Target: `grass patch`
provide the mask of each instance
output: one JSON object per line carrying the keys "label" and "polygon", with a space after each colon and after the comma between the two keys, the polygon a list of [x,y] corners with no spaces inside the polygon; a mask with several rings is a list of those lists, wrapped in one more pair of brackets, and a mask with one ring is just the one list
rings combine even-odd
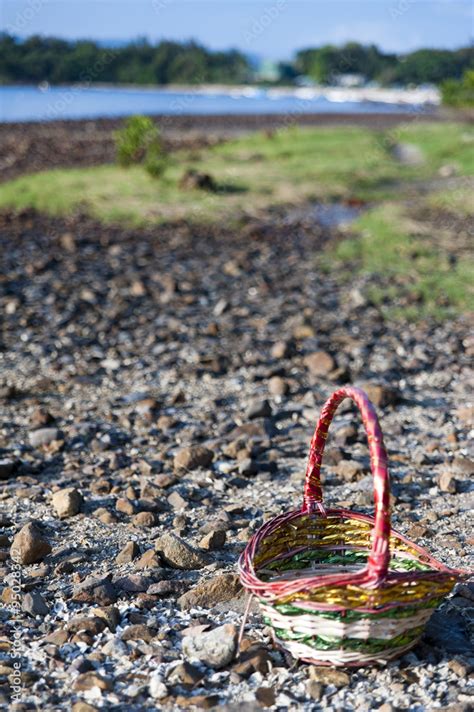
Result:
{"label": "grass patch", "polygon": [[456,164],[460,175],[474,175],[474,132],[468,124],[443,123],[439,124],[419,122],[408,125],[395,132],[398,141],[416,144],[421,150],[426,159],[423,171],[429,175],[433,175],[443,164]]}
{"label": "grass patch", "polygon": [[360,217],[353,226],[353,235],[339,243],[335,250],[335,258],[342,264],[351,266],[351,275],[356,271],[374,276],[368,295],[372,302],[378,304],[387,315],[412,319],[428,316],[443,318],[459,312],[474,310],[474,258],[472,254],[459,260],[453,251],[455,236],[446,231],[443,241],[433,241],[426,225],[419,223],[409,215],[406,206],[394,203],[384,203]]}
{"label": "grass patch", "polygon": [[[273,205],[296,204],[311,201],[325,201],[355,198],[362,200],[383,200],[391,197],[395,188],[404,183],[429,178],[445,163],[456,163],[460,174],[474,173],[474,133],[464,124],[420,124],[397,130],[396,139],[416,144],[422,149],[425,160],[421,166],[405,166],[394,160],[388,148],[392,133],[382,134],[363,128],[305,128],[293,127],[270,134],[256,133],[204,150],[175,152],[164,176],[152,178],[139,166],[124,168],[113,166],[53,170],[22,177],[0,186],[0,208],[11,209],[34,208],[50,214],[63,215],[82,210],[105,222],[120,222],[132,225],[153,224],[178,219],[202,222],[228,220],[243,214],[255,215]],[[190,169],[210,173],[217,182],[218,191],[181,190],[178,183],[185,171]]]}
{"label": "grass patch", "polygon": [[473,197],[474,181],[466,181],[465,184],[461,184],[456,187],[434,192],[428,196],[426,202],[429,207],[435,208],[459,215],[465,217],[472,217],[474,214],[474,201]]}

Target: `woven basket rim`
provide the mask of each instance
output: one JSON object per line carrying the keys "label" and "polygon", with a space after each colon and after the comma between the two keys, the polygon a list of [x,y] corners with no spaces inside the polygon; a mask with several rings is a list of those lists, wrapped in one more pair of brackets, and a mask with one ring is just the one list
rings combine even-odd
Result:
{"label": "woven basket rim", "polygon": [[[317,511],[310,512],[300,509],[285,512],[269,520],[257,530],[251,538],[239,558],[238,565],[242,582],[245,588],[249,589],[258,588],[261,594],[275,594],[281,588],[281,582],[268,582],[258,577],[254,565],[254,558],[262,541],[270,534],[274,533],[282,525],[297,518],[312,516],[324,519],[324,515]],[[388,572],[384,582],[378,583],[379,586],[388,581],[392,582],[396,580],[398,582],[418,580],[426,578],[453,576],[461,578],[469,578],[474,572],[465,570],[448,567],[433,556],[425,549],[412,541],[403,534],[392,528],[391,535],[399,539],[417,552],[419,561],[432,567],[431,571]],[[368,571],[368,564],[358,572],[352,572],[336,574],[319,574],[313,571],[306,577],[299,578],[301,590],[330,586],[360,585],[362,587],[374,588],[373,583],[367,579]],[[330,508],[326,510],[326,516],[335,516],[341,519],[352,519],[374,525],[374,516],[356,510],[341,508]]]}

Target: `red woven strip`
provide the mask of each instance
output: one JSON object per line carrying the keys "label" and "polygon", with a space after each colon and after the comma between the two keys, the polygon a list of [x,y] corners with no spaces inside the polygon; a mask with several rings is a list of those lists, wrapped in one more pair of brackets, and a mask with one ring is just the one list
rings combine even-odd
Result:
{"label": "red woven strip", "polygon": [[359,408],[368,439],[372,473],[374,480],[374,494],[375,516],[371,553],[368,561],[367,570],[371,584],[382,580],[387,573],[390,557],[389,547],[390,525],[389,498],[389,478],[387,464],[387,457],[382,434],[375,409],[365,393],[357,388],[349,386],[340,388],[328,399],[324,405],[311,442],[304,489],[303,511],[311,511],[323,500],[320,476],[321,463],[331,421],[339,404],[346,398],[352,399]]}

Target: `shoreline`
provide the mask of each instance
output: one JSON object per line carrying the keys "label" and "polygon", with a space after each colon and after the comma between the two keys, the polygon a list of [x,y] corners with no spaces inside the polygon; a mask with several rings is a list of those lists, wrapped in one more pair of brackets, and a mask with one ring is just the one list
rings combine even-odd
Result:
{"label": "shoreline", "polygon": [[362,87],[261,87],[246,85],[232,87],[224,85],[180,86],[103,85],[79,82],[68,85],[50,85],[45,82],[38,85],[3,85],[0,89],[0,99],[3,107],[0,113],[0,123],[17,122],[50,121],[56,118],[79,119],[119,118],[134,113],[143,114],[154,113],[172,116],[181,115],[197,115],[209,116],[217,113],[237,115],[262,114],[352,113],[393,113],[416,112],[430,113],[437,110],[440,104],[440,97],[436,88],[383,88],[370,86]]}
{"label": "shoreline", "polygon": [[[354,112],[315,112],[299,113],[295,112],[265,113],[248,113],[236,114],[232,113],[186,114],[144,113],[164,129],[189,130],[197,130],[206,132],[229,128],[245,130],[272,129],[294,124],[311,126],[316,125],[326,126],[331,125],[362,125],[370,127],[389,127],[396,124],[422,119],[428,121],[458,120],[462,121],[472,119],[472,114],[467,111],[454,112],[441,107],[432,107],[428,110],[416,108],[395,112],[370,112],[366,113]],[[0,121],[0,135],[6,129],[16,127],[32,128],[37,127],[68,126],[72,127],[84,124],[115,128],[122,125],[129,115],[113,116],[75,118],[55,118],[48,120]]]}
{"label": "shoreline", "polygon": [[214,95],[234,97],[251,97],[265,95],[271,98],[290,97],[305,100],[324,99],[335,102],[385,103],[402,106],[416,104],[435,106],[440,105],[440,95],[437,87],[391,87],[373,86],[347,87],[335,85],[316,85],[312,86],[239,84],[240,85],[218,84],[155,84],[101,83],[76,82],[65,84],[51,84],[46,82],[37,84],[0,84],[0,88],[11,89],[19,88],[26,89],[36,89],[40,91],[59,90],[66,90],[79,87],[83,90],[96,91],[119,91],[162,92],[172,94],[190,93],[202,96]]}

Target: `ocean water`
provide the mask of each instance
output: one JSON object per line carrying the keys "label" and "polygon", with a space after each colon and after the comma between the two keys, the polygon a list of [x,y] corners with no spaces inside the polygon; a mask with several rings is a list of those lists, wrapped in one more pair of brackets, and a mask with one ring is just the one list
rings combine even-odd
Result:
{"label": "ocean water", "polygon": [[404,97],[403,103],[392,103],[388,101],[345,100],[346,96],[353,99],[354,94],[341,92],[329,99],[314,89],[277,90],[273,89],[267,90],[253,87],[224,90],[203,89],[182,91],[155,88],[95,87],[75,85],[67,87],[7,86],[0,87],[0,122],[49,121],[63,119],[77,119],[125,116],[135,114],[195,115],[218,114],[284,114],[319,113],[396,113],[419,109],[421,104],[409,103],[410,97]]}

